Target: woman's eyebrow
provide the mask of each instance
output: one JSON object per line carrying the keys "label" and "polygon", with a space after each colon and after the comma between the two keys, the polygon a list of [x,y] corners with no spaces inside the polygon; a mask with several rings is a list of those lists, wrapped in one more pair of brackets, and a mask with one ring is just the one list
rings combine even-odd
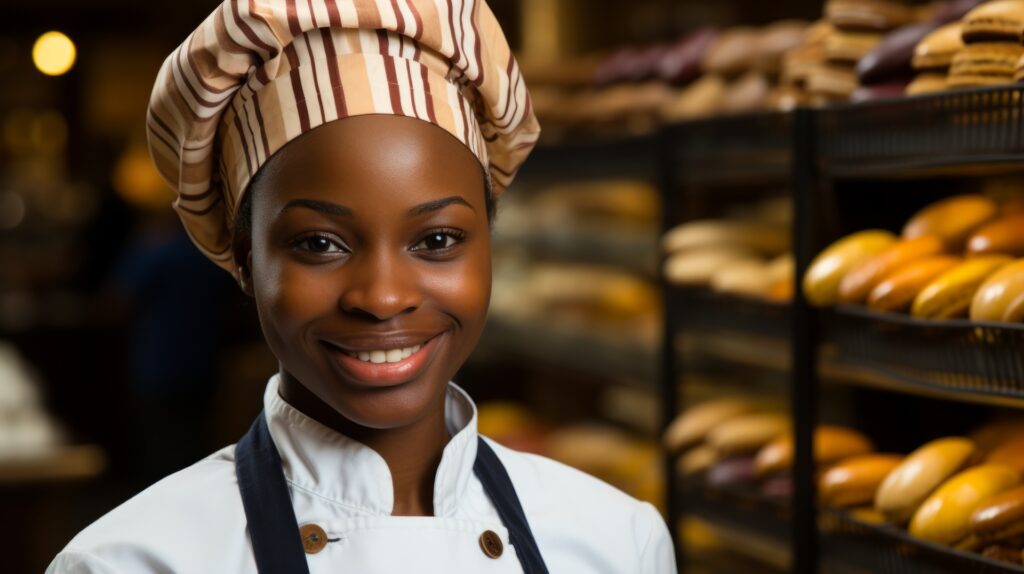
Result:
{"label": "woman's eyebrow", "polygon": [[310,209],[325,214],[338,216],[351,217],[354,215],[350,208],[330,202],[307,199],[295,199],[288,202],[281,210],[278,214],[278,216],[293,208],[302,207]]}
{"label": "woman's eyebrow", "polygon": [[460,204],[470,208],[471,210],[476,211],[466,200],[459,196],[448,197],[428,202],[418,205],[412,208],[408,212],[409,216],[416,216],[431,212],[437,211],[449,205],[456,204]]}

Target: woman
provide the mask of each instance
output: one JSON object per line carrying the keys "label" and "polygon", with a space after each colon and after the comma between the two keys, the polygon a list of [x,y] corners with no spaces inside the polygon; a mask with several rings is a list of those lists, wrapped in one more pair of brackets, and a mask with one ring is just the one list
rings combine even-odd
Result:
{"label": "woman", "polygon": [[651,505],[634,500],[598,480],[547,459],[506,449],[478,435],[473,401],[450,380],[471,352],[484,327],[491,282],[489,229],[495,202],[533,146],[539,131],[522,78],[494,16],[484,2],[425,0],[228,0],[166,60],[153,91],[148,119],[151,152],[160,170],[179,192],[175,207],[198,248],[233,275],[255,301],[264,335],[281,368],[264,389],[264,410],[241,441],[159,482],[83,530],[54,560],[48,572],[450,572],[669,573],[676,569],[665,523]]}

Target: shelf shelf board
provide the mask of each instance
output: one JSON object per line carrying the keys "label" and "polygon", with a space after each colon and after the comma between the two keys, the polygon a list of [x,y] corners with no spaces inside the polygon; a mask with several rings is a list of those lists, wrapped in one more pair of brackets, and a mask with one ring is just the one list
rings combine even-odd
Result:
{"label": "shelf shelf board", "polygon": [[867,523],[858,520],[845,511],[830,508],[819,511],[819,532],[823,565],[857,566],[875,574],[1024,574],[1024,568],[986,558],[978,554],[959,550],[912,537],[904,530],[892,525]]}
{"label": "shelf shelf board", "polygon": [[1024,169],[1024,117],[1022,103],[1024,88],[1018,85],[955,91],[887,99],[857,104],[836,105],[821,109],[817,114],[820,172],[827,178],[915,177],[953,173],[996,173]]}
{"label": "shelf shelf board", "polygon": [[727,540],[735,542],[735,550],[746,554],[750,557],[763,561],[781,570],[788,570],[790,565],[789,525],[785,517],[785,506],[782,502],[768,500],[755,494],[733,489],[716,489],[700,484],[680,481],[677,485],[682,494],[683,516],[688,519],[696,519],[709,526],[717,534]]}
{"label": "shelf shelf board", "polygon": [[821,371],[830,378],[906,392],[1009,406],[1021,406],[1024,402],[1024,325],[973,322],[965,319],[939,321],[925,320],[894,313],[883,313],[852,306],[841,306],[833,310],[824,310],[820,317],[822,338],[827,343],[822,352]]}
{"label": "shelf shelf board", "polygon": [[663,128],[672,153],[674,179],[677,185],[715,187],[787,182],[792,173],[793,113],[768,111],[749,113],[675,123]]}

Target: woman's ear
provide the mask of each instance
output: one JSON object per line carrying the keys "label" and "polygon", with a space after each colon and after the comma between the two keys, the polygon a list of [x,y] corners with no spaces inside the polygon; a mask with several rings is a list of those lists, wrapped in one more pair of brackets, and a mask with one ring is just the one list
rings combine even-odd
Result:
{"label": "woman's ear", "polygon": [[233,261],[236,273],[236,278],[241,289],[247,296],[254,297],[254,292],[252,282],[252,272],[251,270],[252,264],[251,238],[242,234],[237,234],[233,240]]}

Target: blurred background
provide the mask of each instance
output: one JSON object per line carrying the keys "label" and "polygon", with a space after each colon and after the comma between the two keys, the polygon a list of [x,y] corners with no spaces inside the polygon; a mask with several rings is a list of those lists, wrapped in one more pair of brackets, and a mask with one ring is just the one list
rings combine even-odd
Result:
{"label": "blurred background", "polygon": [[[769,301],[766,325],[789,324],[780,310],[793,297],[793,259],[789,243],[793,212],[787,157],[760,150],[757,158],[778,167],[768,179],[751,170],[740,185],[719,186],[700,172],[741,174],[752,164],[718,165],[702,151],[724,134],[777,133],[755,123],[694,128],[680,159],[693,173],[686,196],[667,210],[661,190],[684,184],[665,181],[661,127],[733,114],[750,114],[902,94],[909,78],[909,58],[862,71],[854,68],[890,28],[930,20],[945,3],[917,3],[871,34],[822,28],[823,0],[774,3],[755,0],[490,0],[528,79],[544,132],[539,146],[501,202],[495,232],[495,283],[489,327],[477,351],[456,378],[479,403],[481,432],[517,449],[538,452],[575,466],[667,511],[666,452],[660,445],[663,426],[677,405],[661,384],[665,344],[661,234],[675,223],[712,218],[756,249],[757,271],[718,278],[712,287],[738,300],[700,299],[690,307],[696,318],[748,300]],[[39,572],[75,533],[149,484],[239,439],[259,411],[265,383],[278,365],[263,343],[253,306],[228,277],[194,249],[169,205],[174,195],[159,178],[147,154],[144,125],[146,105],[159,65],[220,2],[184,0],[169,4],[131,0],[37,0],[0,6],[0,259],[0,554],[8,572]],[[757,338],[740,346],[729,331],[718,338],[702,333],[669,342],[692,354],[688,396],[696,402],[726,394],[755,401],[772,429],[789,428],[788,349]],[[785,570],[789,563],[787,540],[766,542],[716,525],[678,524],[690,543],[707,551],[720,572]],[[669,276],[674,284],[709,286],[707,277]],[[868,224],[873,205],[846,206]],[[793,484],[780,480],[775,492],[787,496]],[[676,271],[702,268],[694,259]]]}

